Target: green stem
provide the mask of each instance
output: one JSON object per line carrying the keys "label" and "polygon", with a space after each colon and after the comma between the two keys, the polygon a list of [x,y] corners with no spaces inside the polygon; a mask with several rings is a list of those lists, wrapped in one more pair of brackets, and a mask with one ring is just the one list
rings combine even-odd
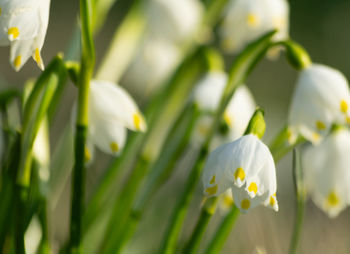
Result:
{"label": "green stem", "polygon": [[200,243],[203,236],[206,230],[206,228],[211,218],[215,212],[217,204],[218,198],[214,197],[208,200],[207,200],[204,206],[201,211],[201,213],[193,232],[189,240],[184,249],[183,253],[192,254],[193,254],[197,253],[200,246]]}
{"label": "green stem", "polygon": [[[118,237],[113,242],[113,248],[116,253],[120,252],[135,230],[141,217],[146,205],[159,186],[165,181],[166,181],[171,174],[177,162],[185,150],[189,142],[195,122],[198,117],[199,113],[196,106],[192,104],[184,109],[184,111],[180,114],[170,130],[161,150],[163,151],[161,156],[157,160],[152,168],[151,172],[147,179],[145,185],[137,193],[137,198],[133,202],[132,208],[126,220],[124,221],[119,220],[118,226],[115,230],[119,231]],[[125,208],[119,205],[119,209],[123,209]]]}
{"label": "green stem", "polygon": [[297,252],[298,246],[300,239],[303,222],[305,203],[305,193],[303,179],[303,174],[300,162],[300,157],[299,153],[295,148],[293,151],[293,180],[295,189],[296,199],[296,210],[294,227],[290,244],[289,254],[296,254]]}
{"label": "green stem", "polygon": [[85,148],[88,125],[88,110],[89,88],[95,61],[95,54],[91,28],[92,6],[91,0],[80,0],[81,31],[82,43],[82,52],[80,70],[78,81],[78,98],[75,143],[75,162],[73,170],[72,191],[71,219],[70,230],[69,253],[81,253],[82,249],[81,243],[82,241],[82,215],[85,193],[84,194],[85,172]]}
{"label": "green stem", "polygon": [[144,177],[144,176],[148,170],[150,165],[148,160],[144,158],[140,158],[137,165],[135,169],[130,176],[127,183],[117,197],[114,203],[114,207],[108,224],[103,243],[101,245],[100,249],[100,253],[116,253],[114,245],[118,238],[120,234],[120,227],[128,218],[130,212],[131,206],[137,192],[137,189]]}
{"label": "green stem", "polygon": [[46,202],[45,198],[41,198],[40,202],[39,206],[40,205],[38,213],[41,224],[42,232],[42,239],[41,239],[38,251],[39,254],[49,254],[50,252],[50,247],[48,230],[47,215],[47,211]]}
{"label": "green stem", "polygon": [[238,208],[235,206],[233,206],[229,213],[226,216],[218,228],[217,232],[214,235],[214,237],[207,248],[205,254],[215,254],[220,253],[221,250],[227,238],[230,233],[232,228],[236,221],[240,213]]}

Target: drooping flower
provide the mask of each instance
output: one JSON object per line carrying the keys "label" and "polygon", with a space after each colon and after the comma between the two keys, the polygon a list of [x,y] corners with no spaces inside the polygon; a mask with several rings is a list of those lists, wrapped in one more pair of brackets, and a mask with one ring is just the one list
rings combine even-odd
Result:
{"label": "drooping flower", "polygon": [[0,3],[1,12],[0,17],[0,45],[4,46],[11,45],[10,61],[15,70],[18,71],[26,62],[31,55],[36,62],[39,68],[44,70],[44,64],[40,53],[44,42],[48,24],[49,14],[50,0],[29,0],[25,1],[15,0],[1,0]]}
{"label": "drooping flower", "polygon": [[151,0],[148,11],[150,33],[157,37],[170,40],[176,43],[180,43],[184,41],[195,32],[201,20],[202,8],[200,1],[196,0]]}
{"label": "drooping flower", "polygon": [[302,166],[304,174],[306,190],[310,193],[311,197],[315,204],[327,213],[331,217],[335,217],[350,204],[350,169],[349,171],[350,159],[349,155],[350,147],[350,131],[346,129],[339,129],[334,131],[324,139],[322,143],[316,146],[309,145],[304,151],[302,158]]}
{"label": "drooping flower", "polygon": [[204,194],[208,196],[217,196],[231,188],[234,202],[237,207],[244,213],[262,203],[278,212],[278,207],[276,195],[277,188],[275,166],[274,161],[268,147],[253,134],[248,134],[230,143],[220,146],[210,154],[206,163],[203,173]]}
{"label": "drooping flower", "polygon": [[[196,142],[200,142],[204,139],[213,120],[210,114],[214,114],[219,105],[227,80],[227,75],[223,72],[210,72],[201,79],[196,87],[194,94],[194,101],[198,106],[201,111],[209,113],[208,115],[205,115],[200,118],[197,123],[194,138]],[[223,119],[229,128],[228,133],[223,136],[216,136],[213,143],[216,146],[220,144],[234,140],[243,135],[243,134],[256,107],[253,97],[246,86],[242,85],[237,90],[226,108]]]}
{"label": "drooping flower", "polygon": [[[135,131],[145,132],[147,127],[145,121],[136,104],[126,91],[117,85],[107,81],[99,81],[95,80],[91,82],[89,109],[89,141],[95,145],[101,150],[106,153],[117,155],[123,149],[125,142],[127,133],[126,128]],[[89,154],[91,149],[87,145],[86,157],[90,157]]]}
{"label": "drooping flower", "polygon": [[149,37],[144,40],[133,61],[126,73],[124,78],[130,90],[135,94],[142,96],[149,96],[160,87],[175,67],[178,61],[180,53],[178,48],[174,45],[163,39]]}
{"label": "drooping flower", "polygon": [[302,70],[299,76],[290,107],[289,122],[291,129],[292,143],[298,133],[313,143],[319,143],[323,136],[327,134],[333,123],[350,123],[349,107],[350,99],[350,94],[347,80],[342,73],[330,67],[317,64],[311,64],[310,66]]}
{"label": "drooping flower", "polygon": [[240,50],[249,43],[271,30],[275,29],[279,30],[275,36],[275,40],[288,39],[289,21],[289,6],[286,0],[235,0],[231,1],[220,29],[220,34],[222,38],[222,43],[223,47],[227,52],[234,53]]}

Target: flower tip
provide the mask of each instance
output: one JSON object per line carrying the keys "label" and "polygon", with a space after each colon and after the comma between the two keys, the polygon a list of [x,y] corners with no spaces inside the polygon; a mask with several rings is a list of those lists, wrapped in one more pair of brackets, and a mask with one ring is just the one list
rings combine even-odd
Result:
{"label": "flower tip", "polygon": [[134,125],[136,130],[142,132],[146,132],[147,130],[147,125],[145,120],[142,114],[138,112],[133,115],[133,117]]}

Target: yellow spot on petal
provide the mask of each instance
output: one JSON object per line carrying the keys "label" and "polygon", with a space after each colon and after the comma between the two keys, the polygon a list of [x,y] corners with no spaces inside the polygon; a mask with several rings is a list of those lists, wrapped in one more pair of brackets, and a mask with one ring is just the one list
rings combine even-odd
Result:
{"label": "yellow spot on petal", "polygon": [[245,173],[243,169],[244,168],[239,167],[241,168],[237,168],[234,175],[235,180],[236,180],[239,178],[242,182],[245,178]]}
{"label": "yellow spot on petal", "polygon": [[229,114],[227,113],[229,112],[225,112],[224,115],[224,120],[226,124],[230,127],[232,127],[232,120]]}
{"label": "yellow spot on petal", "polygon": [[333,190],[332,193],[331,191],[327,197],[327,204],[332,207],[334,207],[338,205],[339,205],[340,201],[339,197],[337,195]]}
{"label": "yellow spot on petal", "polygon": [[318,130],[325,130],[326,129],[326,125],[321,121],[316,121],[316,126]]}
{"label": "yellow spot on petal", "polygon": [[16,57],[13,63],[15,67],[15,68],[19,68],[21,64],[21,55],[20,55]]}
{"label": "yellow spot on petal", "polygon": [[40,51],[37,47],[35,50],[34,56],[34,60],[38,63],[40,63],[41,62]]}
{"label": "yellow spot on petal", "polygon": [[273,207],[275,205],[276,201],[274,197],[272,197],[277,195],[275,194],[272,196],[270,196],[269,204]]}
{"label": "yellow spot on petal", "polygon": [[85,162],[87,162],[91,160],[91,154],[88,148],[86,146],[84,150]]}
{"label": "yellow spot on petal", "polygon": [[226,207],[230,207],[232,206],[234,202],[232,197],[229,195],[224,195],[223,201],[223,205]]}
{"label": "yellow spot on petal", "polygon": [[244,199],[241,201],[241,205],[242,209],[247,210],[250,208],[250,200],[248,199]]}
{"label": "yellow spot on petal", "polygon": [[350,117],[348,116],[346,116],[346,121],[349,125],[350,123]]}
{"label": "yellow spot on petal", "polygon": [[112,152],[118,152],[119,151],[119,147],[117,143],[113,142],[111,143],[110,144],[110,148]]}
{"label": "yellow spot on petal", "polygon": [[215,182],[215,174],[210,181],[210,184],[214,184]]}
{"label": "yellow spot on petal", "polygon": [[248,190],[250,192],[254,192],[254,194],[256,194],[258,189],[257,184],[254,182],[253,182],[249,185]]}
{"label": "yellow spot on petal", "polygon": [[257,15],[251,13],[250,15],[249,13],[246,19],[247,23],[250,27],[257,27],[259,24],[259,20]]}
{"label": "yellow spot on petal", "polygon": [[19,29],[16,27],[12,27],[8,29],[8,35],[12,35],[12,38],[15,39],[19,36]]}
{"label": "yellow spot on petal", "polygon": [[320,135],[318,133],[314,132],[313,134],[312,132],[312,138],[315,140],[313,141],[318,141],[320,139]]}
{"label": "yellow spot on petal", "polygon": [[346,113],[348,110],[348,105],[346,101],[344,100],[342,100],[340,104],[340,110],[344,113]]}
{"label": "yellow spot on petal", "polygon": [[212,187],[208,187],[206,190],[206,191],[208,194],[209,195],[215,195],[217,191],[218,187],[217,185],[216,185]]}
{"label": "yellow spot on petal", "polygon": [[139,131],[143,130],[141,129],[144,122],[143,118],[139,113],[135,113],[133,116],[134,125],[137,130]]}

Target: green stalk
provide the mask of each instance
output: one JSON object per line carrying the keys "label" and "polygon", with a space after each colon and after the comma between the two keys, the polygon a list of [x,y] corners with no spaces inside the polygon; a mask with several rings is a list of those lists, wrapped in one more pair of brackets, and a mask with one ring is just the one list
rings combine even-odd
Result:
{"label": "green stalk", "polygon": [[122,249],[132,235],[136,228],[146,205],[156,190],[170,175],[177,162],[183,153],[189,142],[195,122],[199,115],[196,105],[190,104],[192,105],[186,107],[182,113],[180,114],[170,130],[161,150],[163,151],[162,154],[155,163],[152,168],[151,172],[142,188],[138,190],[132,190],[137,192],[137,198],[132,200],[133,204],[128,211],[128,215],[125,220],[118,220],[118,227],[114,223],[113,226],[114,230],[118,232],[114,240],[110,239],[115,253],[121,252]]}
{"label": "green stalk", "polygon": [[184,249],[183,253],[192,254],[198,253],[198,248],[199,250],[201,240],[206,230],[206,228],[211,218],[215,212],[217,205],[218,199],[217,197],[213,197],[206,201],[206,202],[202,210],[194,230]]}
{"label": "green stalk", "polygon": [[201,171],[208,153],[210,142],[214,135],[223,116],[224,111],[238,86],[242,84],[255,65],[259,62],[266,52],[268,48],[272,45],[271,39],[275,32],[275,30],[263,36],[259,39],[251,44],[238,56],[229,73],[229,78],[224,91],[223,97],[218,108],[213,122],[206,139],[200,151],[196,164],[191,172],[185,185],[184,191],[177,204],[174,211],[168,228],[162,243],[162,245],[159,253],[163,253],[168,254],[175,253],[176,250],[177,240],[181,230],[190,201],[193,195],[194,190],[201,174]]}
{"label": "green stalk", "polygon": [[296,210],[294,227],[290,244],[289,254],[296,254],[298,249],[298,245],[300,240],[301,233],[303,221],[304,213],[305,202],[306,196],[304,188],[303,178],[303,174],[300,162],[300,157],[299,153],[295,148],[293,151],[293,180],[295,189],[296,199]]}
{"label": "green stalk", "polygon": [[229,213],[226,216],[218,228],[219,229],[214,235],[214,237],[210,243],[206,251],[205,250],[205,254],[215,254],[220,253],[221,249],[230,233],[232,228],[236,221],[240,213],[238,208],[235,206],[233,206]]}
{"label": "green stalk", "polygon": [[94,44],[92,36],[91,25],[92,10],[91,7],[91,0],[80,0],[81,33],[82,41],[82,52],[80,70],[78,81],[78,98],[75,143],[75,162],[73,170],[72,193],[71,218],[70,230],[69,253],[81,253],[82,248],[81,244],[82,238],[82,214],[84,202],[85,165],[84,165],[86,137],[87,137],[88,119],[88,105],[90,81],[92,77],[93,73],[95,58]]}

